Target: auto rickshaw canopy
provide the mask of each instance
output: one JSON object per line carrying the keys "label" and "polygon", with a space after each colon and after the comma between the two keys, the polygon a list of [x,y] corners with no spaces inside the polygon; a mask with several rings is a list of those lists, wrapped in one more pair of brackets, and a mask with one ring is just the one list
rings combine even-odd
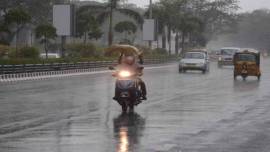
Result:
{"label": "auto rickshaw canopy", "polygon": [[259,55],[261,53],[257,50],[248,48],[245,48],[241,49],[235,53],[246,53],[255,54]]}
{"label": "auto rickshaw canopy", "polygon": [[234,62],[237,62],[238,60],[238,58],[237,57],[242,54],[242,55],[245,54],[254,55],[256,58],[256,64],[259,65],[260,65],[260,52],[254,49],[242,49],[238,51],[237,51],[234,56]]}

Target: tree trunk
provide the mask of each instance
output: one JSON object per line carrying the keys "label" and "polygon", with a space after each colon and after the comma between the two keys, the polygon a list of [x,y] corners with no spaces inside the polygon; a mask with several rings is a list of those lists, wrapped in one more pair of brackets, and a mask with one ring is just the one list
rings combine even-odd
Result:
{"label": "tree trunk", "polygon": [[162,33],[162,48],[165,49],[166,49],[166,32],[164,27],[163,26]]}
{"label": "tree trunk", "polygon": [[175,41],[175,54],[178,55],[179,53],[179,34],[180,33],[176,32]]}
{"label": "tree trunk", "polygon": [[48,59],[48,55],[47,42],[47,38],[45,38],[44,41],[44,48],[46,55],[46,59]]}
{"label": "tree trunk", "polygon": [[171,56],[171,26],[169,24],[168,29],[168,37],[169,49],[169,53]]}
{"label": "tree trunk", "polygon": [[18,56],[18,39],[19,35],[18,37],[19,33],[19,29],[17,25],[15,39],[16,39],[15,42],[15,46],[16,44],[15,49],[15,58],[19,57]]}
{"label": "tree trunk", "polygon": [[184,32],[182,32],[182,41],[181,45],[182,49],[181,54],[184,55],[185,51],[185,37],[186,33]]}
{"label": "tree trunk", "polygon": [[161,48],[159,46],[159,35],[157,35],[157,48]]}
{"label": "tree trunk", "polygon": [[84,44],[86,44],[87,38],[87,33],[85,31],[84,36]]}
{"label": "tree trunk", "polygon": [[66,40],[66,36],[61,36],[61,55],[63,59],[65,56],[65,48]]}
{"label": "tree trunk", "polygon": [[125,31],[124,34],[124,38],[125,40],[123,41],[127,42],[128,40],[128,39],[127,36],[128,38],[127,34],[128,36],[127,31]]}
{"label": "tree trunk", "polygon": [[110,13],[109,26],[108,40],[108,44],[110,47],[113,43],[113,4],[111,1]]}

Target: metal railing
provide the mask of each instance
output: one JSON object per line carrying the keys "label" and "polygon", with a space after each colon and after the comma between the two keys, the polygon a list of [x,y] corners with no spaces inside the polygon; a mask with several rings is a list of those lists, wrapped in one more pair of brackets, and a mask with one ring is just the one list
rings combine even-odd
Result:
{"label": "metal railing", "polygon": [[[7,74],[30,73],[37,72],[59,71],[67,70],[84,69],[98,69],[107,68],[108,66],[115,65],[116,63],[116,61],[95,61],[93,62],[88,62],[68,63],[64,63],[38,64],[33,64],[13,65],[0,65],[0,75]],[[160,64],[165,63],[169,61],[173,61],[175,59],[172,57],[165,57],[161,58],[155,58],[145,59],[144,63],[145,65],[154,64]]]}
{"label": "metal railing", "polygon": [[[35,64],[13,65],[0,65],[0,81],[3,82],[15,81],[33,79],[39,79],[52,77],[59,76],[68,76],[73,75],[77,73],[87,73],[91,72],[104,70],[108,68],[110,66],[115,65],[118,63],[115,61],[97,61],[93,62],[89,62],[67,63],[63,63],[41,64]],[[160,58],[149,58],[144,60],[144,64],[146,65],[159,64],[167,63],[173,61],[175,61],[175,57],[164,57]]]}

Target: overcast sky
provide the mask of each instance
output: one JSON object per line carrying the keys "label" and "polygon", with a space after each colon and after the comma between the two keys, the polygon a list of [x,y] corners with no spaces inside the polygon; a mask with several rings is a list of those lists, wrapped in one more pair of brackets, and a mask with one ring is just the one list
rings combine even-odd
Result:
{"label": "overcast sky", "polygon": [[[242,9],[240,10],[241,12],[246,11],[251,11],[255,9],[264,8],[269,8],[270,10],[270,0],[240,0],[240,6]],[[145,6],[149,4],[149,0],[127,0],[130,2],[136,4],[140,6]],[[157,1],[159,0],[153,0],[153,2]],[[102,0],[96,0],[99,1],[104,1]]]}

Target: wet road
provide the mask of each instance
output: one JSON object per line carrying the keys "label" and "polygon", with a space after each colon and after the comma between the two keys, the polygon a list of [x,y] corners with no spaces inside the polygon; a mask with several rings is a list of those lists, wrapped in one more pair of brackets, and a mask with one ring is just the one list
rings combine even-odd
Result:
{"label": "wet road", "polygon": [[116,103],[111,100],[114,90],[114,80],[109,73],[50,80],[22,82],[0,86],[0,152],[270,152],[270,96],[269,92],[270,84],[270,60],[266,58],[263,62],[263,77],[259,83],[255,78],[249,78],[245,83],[241,80],[233,81],[232,68],[217,69],[216,63],[212,63],[210,73],[205,75],[195,72],[183,74],[178,74],[176,65],[171,65],[166,67],[146,70],[144,78],[147,83],[149,92],[149,100],[138,107],[135,114],[121,115],[120,108]]}

